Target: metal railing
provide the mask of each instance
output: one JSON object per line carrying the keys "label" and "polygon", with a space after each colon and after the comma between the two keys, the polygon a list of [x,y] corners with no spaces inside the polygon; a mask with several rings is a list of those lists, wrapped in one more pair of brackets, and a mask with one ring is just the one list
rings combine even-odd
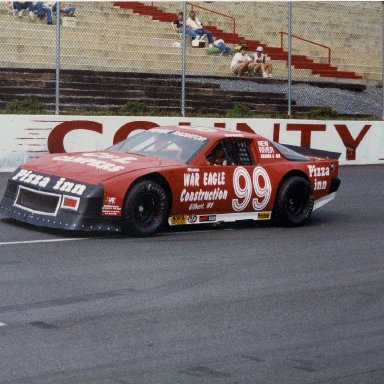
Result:
{"label": "metal railing", "polygon": [[188,2],[186,3],[189,5],[190,5],[192,10],[194,10],[194,8],[198,8],[209,12],[215,14],[231,19],[233,24],[233,33],[236,33],[236,18],[233,16],[229,15],[216,11],[210,9],[205,7]]}
{"label": "metal railing", "polygon": [[[291,34],[291,38],[294,38],[311,44],[314,45],[324,48],[328,50],[328,62],[327,64],[331,65],[331,49],[330,47],[301,37],[293,34]],[[280,36],[281,48],[282,50],[284,46],[283,41],[283,37],[284,35],[289,36],[289,33],[281,31],[279,32]]]}
{"label": "metal railing", "polygon": [[[222,2],[199,3],[193,2],[153,2],[157,9],[147,9],[150,2],[121,2],[121,8],[112,2],[75,1],[76,13],[72,18],[62,15],[62,25],[49,26],[43,17],[30,18],[26,10],[21,15],[9,12],[9,8],[0,8],[0,21],[2,38],[0,42],[0,68],[32,69],[37,71],[24,82],[10,79],[3,73],[0,77],[0,108],[4,108],[12,100],[34,94],[51,109],[56,103],[56,112],[60,111],[60,101],[65,107],[62,111],[96,108],[114,111],[129,100],[155,105],[158,99],[171,112],[178,111],[179,105],[183,105],[182,113],[208,113],[219,110],[223,113],[233,105],[243,104],[260,114],[281,113],[296,116],[313,108],[327,106],[342,114],[384,116],[383,70],[384,66],[384,4],[360,1],[356,3],[338,2],[315,5],[309,2]],[[210,25],[216,36],[233,50],[244,38],[252,55],[260,45],[271,58],[272,79],[263,78],[260,72],[250,78],[237,78],[230,69],[232,54],[227,52],[221,55],[207,46],[194,49],[190,37],[182,40],[170,29],[170,21],[176,19],[176,12],[183,10],[186,17],[192,6],[201,15],[203,24]],[[102,92],[100,85],[79,84],[83,80],[76,71],[88,71],[117,73],[127,80],[126,72],[132,75],[128,89],[124,88],[128,80],[112,86],[110,92]],[[178,80],[163,92],[155,79],[171,78]],[[34,79],[42,81],[33,91],[28,88]],[[358,31],[352,25],[358,19],[365,26]],[[353,91],[341,96],[338,89]],[[370,53],[370,63],[363,54],[364,50]],[[251,23],[257,15],[259,23]],[[136,79],[136,73],[141,75],[141,81]],[[362,94],[365,86],[369,91]],[[55,68],[56,74],[49,72]]]}
{"label": "metal railing", "polygon": [[[205,7],[188,2],[186,2],[186,4],[191,6],[191,10],[194,10],[194,8],[198,8],[206,11],[212,13],[225,17],[229,18],[232,20],[233,24],[233,33],[236,33],[236,19],[234,16],[222,13]],[[153,7],[156,6],[155,5],[153,1],[151,3],[152,8]]]}

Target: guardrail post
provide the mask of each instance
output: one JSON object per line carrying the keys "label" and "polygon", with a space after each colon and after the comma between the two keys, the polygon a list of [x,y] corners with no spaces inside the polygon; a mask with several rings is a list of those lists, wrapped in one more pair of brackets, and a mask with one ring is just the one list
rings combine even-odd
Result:
{"label": "guardrail post", "polygon": [[292,45],[291,47],[292,39],[292,3],[290,0],[288,3],[288,116],[291,117],[292,110],[291,112],[292,104],[291,106],[292,101],[291,96],[292,74]]}
{"label": "guardrail post", "polygon": [[56,66],[55,64],[56,70],[55,95],[55,114],[58,115],[60,114],[60,1],[57,1],[56,4]]}
{"label": "guardrail post", "polygon": [[184,29],[183,27],[182,42],[182,72],[181,93],[181,113],[184,118],[185,115],[185,97],[186,75],[186,32],[185,28],[186,24],[186,19],[187,5],[185,0],[183,2],[183,23]]}
{"label": "guardrail post", "polygon": [[381,19],[382,25],[382,85],[382,120],[384,120],[384,3],[382,0],[382,21]]}

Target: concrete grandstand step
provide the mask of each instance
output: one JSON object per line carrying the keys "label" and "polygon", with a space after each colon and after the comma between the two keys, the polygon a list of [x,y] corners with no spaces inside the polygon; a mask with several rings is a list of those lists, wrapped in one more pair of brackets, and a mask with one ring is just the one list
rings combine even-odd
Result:
{"label": "concrete grandstand step", "polygon": [[[364,55],[356,54],[361,47],[368,47],[371,42],[379,41],[374,37],[381,38],[380,32],[375,32],[375,26],[380,25],[374,21],[379,18],[378,6],[373,4],[363,12],[357,11],[357,7],[349,6],[349,12],[344,12],[348,5],[332,4],[328,2],[324,7],[322,3],[317,2],[313,5],[307,2],[302,2],[294,4],[294,32],[310,39],[316,40],[316,32],[320,37],[319,42],[329,40],[329,44],[332,48],[332,57],[338,57],[338,51],[342,51],[342,47],[348,47],[340,57],[345,57],[345,61],[355,62],[357,57]],[[204,4],[204,7],[220,10],[224,13],[228,12],[237,18],[237,28],[241,36],[249,36],[248,40],[252,40],[254,36],[265,36],[267,46],[275,46],[279,36],[277,31],[286,29],[286,14],[287,8],[285,4],[271,3],[267,5],[259,2],[257,8],[251,3],[232,4],[221,2]],[[113,35],[113,25],[117,26],[121,35],[126,36],[125,30],[129,25],[136,26],[145,24],[146,28],[141,28],[142,33],[146,33],[147,29],[152,33],[156,28],[158,33],[162,33],[169,28],[169,23],[151,22],[151,18],[146,16],[134,15],[132,11],[113,8],[111,3],[95,3],[89,4],[79,2],[77,6],[79,25],[77,29],[81,34],[92,34],[92,29],[99,24],[100,28],[94,29],[94,36],[105,35],[109,40]],[[213,15],[202,10],[198,10],[199,15],[208,28],[210,22],[227,32],[231,30],[230,23],[223,21],[223,17]],[[361,40],[364,36],[357,33],[339,33],[342,27],[343,13],[350,19],[348,25],[359,25],[359,31],[371,31],[365,35],[373,38]],[[40,28],[40,35],[46,35],[46,26],[40,26],[33,23],[14,21],[11,16],[6,15],[7,20],[5,24],[10,23],[20,26],[24,24],[31,28]],[[157,7],[174,15],[180,7],[180,3],[156,2]],[[263,34],[251,24],[255,16],[259,16],[265,30]],[[73,34],[75,30],[62,28],[63,34],[69,31]],[[317,17],[321,11],[325,18]],[[331,27],[326,27],[326,23],[331,22]],[[368,13],[371,9],[375,9],[374,13]],[[375,45],[372,45],[372,51],[375,52]],[[327,7],[332,11],[327,13]],[[273,39],[268,41],[269,35]],[[348,55],[354,60],[349,60]],[[350,20],[358,20],[357,23]],[[374,60],[380,60],[379,56]],[[1,24],[0,33],[3,28]]]}
{"label": "concrete grandstand step", "polygon": [[[287,99],[286,101],[285,95],[280,95],[276,97],[275,95],[270,96],[263,93],[249,92],[244,92],[243,96],[237,95],[233,95],[230,93],[226,93],[219,91],[208,93],[204,93],[197,89],[191,90],[187,89],[186,96],[196,96],[201,101],[210,101],[216,97],[220,97],[220,104],[227,103],[233,104],[234,102],[239,103],[264,104],[287,104]],[[166,93],[169,100],[180,100],[180,90],[175,89],[173,93],[167,92],[163,92],[160,90],[154,90],[146,89],[145,94],[150,98],[163,98]]]}
{"label": "concrete grandstand step", "polygon": [[[169,75],[154,74],[151,79],[146,73],[107,73],[91,71],[75,71],[62,71],[61,82],[60,103],[63,111],[72,109],[83,110],[118,110],[128,101],[140,101],[164,111],[176,110],[180,107],[181,88],[180,79]],[[199,82],[194,80],[187,82],[186,101],[191,111],[204,110],[222,114],[236,104],[248,104],[253,110],[273,111],[277,112],[286,110],[287,102],[285,93],[267,92],[230,92],[222,91],[219,84],[205,81]],[[0,76],[0,105],[5,105],[9,102],[33,94],[49,108],[54,103],[55,93],[54,71],[18,69],[7,68]],[[132,87],[133,82],[138,86],[141,81],[142,87]],[[43,77],[38,81],[38,75]],[[107,84],[110,90],[106,91]]]}
{"label": "concrete grandstand step", "polygon": [[[287,102],[284,94],[245,92],[242,95],[230,93],[225,94],[217,90],[202,88],[188,88],[186,92],[186,97],[198,97],[200,101],[205,101],[209,102],[215,96],[220,97],[220,102],[234,103],[269,104],[286,104]],[[166,94],[169,100],[179,100],[181,92],[180,87],[170,87],[166,88],[164,86],[159,89],[155,89],[151,87],[133,90],[131,88],[123,90],[119,90],[113,89],[108,91],[108,98],[122,102],[121,100],[142,98],[161,99]],[[75,89],[70,85],[68,89],[64,84],[61,88],[60,93],[61,97],[65,99],[71,98],[75,95],[81,100],[97,98],[104,101],[105,93],[105,88],[98,88],[85,86],[80,89]],[[16,97],[25,97],[31,94],[31,89],[25,85],[15,86],[7,86],[1,83],[0,94],[0,100],[12,100]],[[43,87],[35,88],[34,94],[45,101],[47,96],[52,97],[55,93],[54,83],[49,87]]]}
{"label": "concrete grandstand step", "polygon": [[[180,51],[169,48],[175,39],[168,23],[155,23],[146,21],[146,28],[142,28],[144,16],[136,15],[129,11],[114,8],[106,3],[94,6],[79,3],[79,18],[82,22],[77,29],[63,28],[62,33],[63,38],[62,47],[62,62],[63,68],[96,69],[102,70],[115,67],[117,71],[123,70],[125,63],[127,71],[139,71],[145,69],[149,72],[178,73],[180,60]],[[212,75],[228,76],[228,63],[219,62],[217,57],[208,57],[203,50],[188,49],[188,68],[192,74],[203,74],[207,71]],[[23,54],[18,55],[19,48],[15,47],[13,52],[9,52],[7,59],[3,63],[14,61],[19,63],[23,66],[49,67],[53,65],[51,53],[48,57],[39,53],[40,46],[35,48],[36,55],[35,59],[30,53],[26,53],[25,60],[22,59]],[[37,30],[42,36],[41,46],[47,50],[49,45],[54,49],[54,39],[46,37],[45,26],[25,22],[17,25],[24,25],[25,36],[34,35]],[[304,69],[295,69],[293,75],[295,79],[304,78],[310,74]],[[279,53],[279,48],[270,47],[277,60],[286,60],[287,54],[283,52]],[[286,76],[287,71],[277,67],[278,61],[274,62],[276,76],[281,77]],[[159,47],[164,47],[163,51],[171,51],[168,60],[158,53]],[[126,60],[127,55],[137,55],[137,60]],[[12,18],[3,24],[6,30],[14,30],[10,25],[8,29],[6,25]],[[145,57],[155,57],[155,60],[149,61]],[[30,33],[31,28],[35,29],[34,34]],[[76,39],[80,32],[82,39]],[[161,38],[153,37],[161,33]],[[88,17],[91,11],[94,18]],[[205,66],[201,65],[203,61],[207,62]],[[144,39],[139,39],[141,33]],[[115,29],[119,27],[119,34]],[[80,51],[83,56],[79,58]],[[175,5],[172,13],[174,16]],[[82,47],[87,46],[87,51]],[[320,74],[315,74],[314,79]],[[144,66],[142,60],[146,61]]]}
{"label": "concrete grandstand step", "polygon": [[[94,97],[101,97],[105,96],[105,90],[95,90],[94,88],[90,89],[77,89],[75,93],[73,88],[69,88],[61,87],[60,90],[60,95],[63,97],[71,96],[75,95],[81,97],[88,97],[92,99]],[[11,87],[1,86],[0,93],[2,99],[7,99],[18,97],[25,97],[28,95],[32,94],[31,89],[24,87]],[[140,89],[135,90],[128,90],[120,91],[112,90],[108,91],[108,95],[113,98],[125,98],[125,99],[141,97],[145,97],[146,94],[144,90]],[[53,87],[51,88],[42,88],[36,89],[33,94],[41,96],[55,95],[55,88]]]}
{"label": "concrete grandstand step", "polygon": [[[77,28],[62,28],[62,67],[67,69],[71,68],[101,70],[111,70],[131,72],[139,72],[145,70],[149,73],[181,73],[180,49],[170,48],[175,38],[169,22],[154,22],[150,16],[135,14],[130,10],[113,7],[112,3],[79,2],[77,6]],[[286,61],[288,54],[280,49],[278,31],[286,29],[286,4],[271,3],[267,6],[261,2],[256,7],[251,3],[234,4],[218,2],[201,4],[206,7],[234,14],[238,20],[236,27],[239,36],[248,36],[251,46],[262,42],[274,56],[274,77],[282,78],[287,76]],[[26,17],[20,20],[7,14],[0,17],[0,48],[2,43],[10,43],[9,36],[26,45],[35,46],[35,52],[39,53],[39,46],[49,47],[49,55],[17,54],[24,49],[17,44],[8,55],[7,46],[1,59],[0,66],[10,66],[54,68],[53,56],[50,52],[55,52],[55,28],[47,29],[46,25],[38,23],[30,23]],[[216,75],[225,77],[229,75],[229,57],[226,63],[219,57],[210,57],[201,49],[189,49],[187,59],[188,73],[198,75]],[[337,50],[332,48],[332,57],[337,57],[337,51],[344,52],[347,61],[349,48],[342,51],[341,42],[351,44],[343,37],[335,40],[336,35],[327,27],[322,33],[319,28],[324,25],[324,21],[319,18],[315,21],[311,14],[306,14],[309,9],[314,12],[320,7],[320,3],[310,7],[303,3],[293,4],[296,15],[304,15],[308,20],[301,20],[302,25],[312,25],[321,36],[319,42],[331,35],[333,44],[338,44]],[[301,55],[299,50],[293,61],[296,65],[292,74],[294,80],[333,82],[341,82],[345,79],[328,77],[334,75],[331,71],[313,74],[309,69],[298,69]],[[199,9],[198,14],[208,29],[216,25],[222,32],[222,36],[228,36],[232,29],[231,23],[223,20],[222,16],[214,15]],[[181,3],[155,2],[159,9],[169,11],[175,19],[175,13],[180,9]],[[344,67],[337,61],[331,65],[337,67],[342,71],[351,72],[360,67]],[[264,20],[269,23],[255,26],[251,21],[263,14]],[[313,31],[302,29],[304,37],[313,38]],[[359,84],[361,79],[352,78],[350,83]],[[377,71],[373,70],[368,76],[372,77],[377,76]],[[373,38],[366,41],[365,46],[370,46],[370,41],[378,41]],[[279,29],[279,20],[284,21],[284,28]],[[302,27],[295,21],[295,32]],[[169,53],[169,59],[161,55],[165,52]],[[322,56],[316,51],[316,58]],[[341,28],[335,25],[331,29]],[[360,44],[356,44],[355,48],[359,48]],[[38,41],[36,35],[41,36]],[[142,64],[143,59],[147,64]]]}
{"label": "concrete grandstand step", "polygon": [[[152,15],[156,19],[163,21],[162,13],[166,19],[170,14],[161,10],[156,7],[152,6],[145,5],[141,3],[137,2],[131,2],[127,3],[123,2],[116,2],[115,5],[118,5],[123,8],[131,8],[135,12],[140,13],[144,15]],[[312,69],[314,74],[320,74],[320,76],[329,75],[332,77],[337,77],[337,68],[334,68],[328,65],[328,72],[320,73],[315,72],[320,66],[309,59],[303,56],[300,57],[295,57],[292,59],[299,59],[301,63],[301,68],[307,68]],[[229,41],[229,36],[232,36],[238,39],[239,35],[232,33],[232,35],[224,32],[218,28],[211,25],[210,30],[217,36],[222,37]],[[279,54],[279,48],[280,50],[280,55],[283,55],[284,53],[282,49],[278,47],[270,47],[270,51],[272,49],[273,53],[271,53],[272,59],[276,60],[283,59]],[[350,75],[350,76],[344,73],[339,77],[343,78],[360,79],[361,77],[354,74]],[[255,49],[256,45],[261,43],[258,41],[248,41],[247,44],[250,49]],[[324,71],[327,66],[322,64],[321,67]]]}
{"label": "concrete grandstand step", "polygon": [[[60,108],[61,113],[83,113],[86,111],[96,111],[108,113],[121,113],[120,109],[121,105],[96,105],[92,103],[88,104],[79,104],[75,102],[64,102],[66,103],[61,103]],[[215,105],[206,105],[195,107],[197,106],[191,106],[188,99],[185,108],[186,113],[189,114],[199,112],[208,114],[225,115],[226,109],[217,108]],[[258,106],[251,109],[254,112],[264,115],[270,113],[274,115],[277,113],[286,114],[286,108],[282,110],[277,111],[274,109],[270,110],[264,106]],[[165,113],[180,114],[180,105],[166,105],[161,108],[160,112]],[[307,107],[297,106],[292,106],[292,111],[297,115],[307,112],[316,107],[305,106]],[[52,100],[45,103],[47,112],[54,113],[55,111],[55,104],[52,98]],[[0,108],[6,108],[7,102],[0,100]]]}

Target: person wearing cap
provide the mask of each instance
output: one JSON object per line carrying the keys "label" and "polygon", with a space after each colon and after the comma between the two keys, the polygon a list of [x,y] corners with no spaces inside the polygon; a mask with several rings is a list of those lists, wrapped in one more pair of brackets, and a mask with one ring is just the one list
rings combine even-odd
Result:
{"label": "person wearing cap", "polygon": [[252,59],[247,53],[247,48],[244,44],[240,48],[240,52],[237,52],[233,57],[231,62],[230,67],[231,72],[235,74],[239,77],[243,76],[247,71],[249,75],[251,75],[253,68],[253,63]]}
{"label": "person wearing cap", "polygon": [[264,52],[264,50],[262,46],[258,46],[256,49],[255,53],[253,56],[253,67],[254,73],[261,70],[263,78],[268,78],[272,77],[272,62],[271,64],[270,59]]}

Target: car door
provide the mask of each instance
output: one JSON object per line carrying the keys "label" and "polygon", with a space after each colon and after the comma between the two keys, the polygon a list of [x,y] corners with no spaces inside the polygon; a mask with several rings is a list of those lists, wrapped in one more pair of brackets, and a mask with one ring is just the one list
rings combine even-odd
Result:
{"label": "car door", "polygon": [[270,177],[267,172],[257,161],[254,148],[254,140],[247,138],[227,139],[222,143],[231,159],[232,164],[228,170],[226,175],[228,183],[227,185],[229,193],[226,209],[228,213],[232,213],[234,220],[243,219],[269,219],[271,215],[271,204],[270,204],[272,189]]}
{"label": "car door", "polygon": [[[271,197],[271,182],[265,169],[256,163],[256,158],[252,139],[246,138],[231,137],[215,141],[201,158],[198,165],[187,167],[183,173],[174,194],[174,203],[178,206],[174,213],[181,213],[189,215],[214,214],[226,215],[219,218],[228,221],[232,221],[244,219],[259,219],[258,213],[267,210],[271,210],[269,204]],[[217,161],[211,157],[218,152],[224,152],[225,157]],[[271,218],[267,213],[265,218]],[[215,150],[220,147],[220,151]]]}

